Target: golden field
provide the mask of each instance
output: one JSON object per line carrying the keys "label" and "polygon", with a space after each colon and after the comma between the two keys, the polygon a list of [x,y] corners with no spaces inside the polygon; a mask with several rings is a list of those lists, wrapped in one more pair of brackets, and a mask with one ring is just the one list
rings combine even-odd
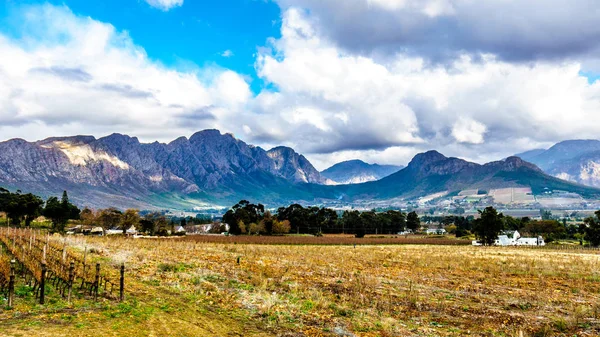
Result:
{"label": "golden field", "polygon": [[82,254],[85,246],[92,249],[91,259],[116,266],[126,262],[126,301],[122,303],[105,299],[95,302],[81,298],[69,304],[57,296],[45,306],[36,305],[26,297],[16,297],[16,307],[11,310],[0,309],[0,335],[21,336],[377,336],[596,336],[600,334],[600,255],[595,251],[568,251],[548,249],[430,245],[309,245],[214,243],[189,239],[142,239],[77,237],[68,239],[69,251]]}

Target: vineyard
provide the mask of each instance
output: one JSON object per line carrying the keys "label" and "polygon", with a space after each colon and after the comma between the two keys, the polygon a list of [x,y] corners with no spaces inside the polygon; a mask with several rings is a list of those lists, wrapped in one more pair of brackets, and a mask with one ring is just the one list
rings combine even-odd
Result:
{"label": "vineyard", "polygon": [[[12,306],[14,299],[14,288],[15,278],[18,277],[23,285],[30,288],[35,298],[39,300],[39,304],[44,304],[46,296],[46,286],[52,287],[56,293],[70,302],[74,292],[80,297],[87,296],[95,300],[100,296],[109,299],[122,299],[124,290],[122,286],[124,266],[121,267],[121,278],[113,270],[101,271],[99,262],[94,265],[87,258],[87,249],[83,251],[83,256],[68,249],[66,239],[61,243],[47,233],[40,231],[10,228],[0,228],[0,288],[8,299],[8,307]],[[117,290],[119,297],[114,296]]]}
{"label": "vineyard", "polygon": [[[136,239],[120,237],[58,237],[37,233],[35,239],[27,231],[17,232],[3,230],[3,255],[18,259],[23,250],[30,251],[38,266],[46,244],[46,258],[58,263],[48,263],[48,274],[68,277],[70,262],[74,263],[75,285],[71,304],[60,294],[65,282],[49,277],[53,291],[44,307],[31,303],[16,292],[13,310],[0,309],[0,335],[91,336],[358,336],[370,337],[381,336],[594,336],[600,335],[600,253],[594,250],[522,249],[511,247],[477,247],[465,245],[440,245],[426,244],[420,240],[437,241],[431,238],[420,238],[411,245],[402,237],[365,239],[394,240],[394,244],[354,244],[352,237],[326,236],[314,244],[298,236],[275,238],[255,237],[251,239],[216,236],[155,239]],[[118,277],[122,262],[127,266],[127,297],[119,303],[117,291],[112,296],[110,283]],[[98,300],[94,302],[96,263],[103,264],[98,283]],[[3,258],[0,262],[2,277],[10,276],[10,261]],[[17,276],[20,283],[24,279],[36,284],[34,276]],[[92,267],[83,274],[82,263]],[[20,275],[21,265],[17,261],[16,274]]]}

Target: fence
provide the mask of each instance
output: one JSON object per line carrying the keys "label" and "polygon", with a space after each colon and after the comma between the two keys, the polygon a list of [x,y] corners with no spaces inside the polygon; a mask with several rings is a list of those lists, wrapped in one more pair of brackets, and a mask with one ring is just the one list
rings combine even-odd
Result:
{"label": "fence", "polygon": [[[91,296],[95,301],[100,296],[110,299],[117,299],[121,301],[124,299],[124,279],[125,267],[123,263],[120,267],[118,280],[115,272],[101,271],[101,263],[95,263],[95,270],[92,270],[92,264],[87,258],[87,247],[81,256],[67,249],[66,240],[61,243],[50,239],[49,233],[38,230],[8,228],[0,228],[0,290],[6,294],[10,308],[14,294],[14,284],[15,276],[20,276],[24,282],[32,287],[34,293],[40,304],[45,304],[45,289],[47,284],[51,284],[61,296],[71,301],[74,286],[79,285],[79,292],[84,295]],[[114,293],[118,288],[118,298]]]}

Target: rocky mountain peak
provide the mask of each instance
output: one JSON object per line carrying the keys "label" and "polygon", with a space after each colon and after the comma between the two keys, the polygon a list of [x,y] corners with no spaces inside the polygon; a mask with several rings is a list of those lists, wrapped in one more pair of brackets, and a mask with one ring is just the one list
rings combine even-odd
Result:
{"label": "rocky mountain peak", "polygon": [[525,167],[538,171],[542,171],[537,166],[524,160],[519,157],[513,156],[506,158],[503,162],[506,170],[513,170],[517,169],[521,167]]}
{"label": "rocky mountain peak", "polygon": [[297,182],[312,183],[322,183],[323,180],[320,174],[308,160],[304,156],[299,154],[291,148],[283,146],[279,146],[267,151],[267,155],[273,162],[275,171],[287,179]]}
{"label": "rocky mountain peak", "polygon": [[66,144],[75,145],[83,145],[91,143],[97,140],[94,136],[81,135],[76,136],[64,137],[52,137],[36,142],[37,145],[49,145],[57,142],[61,142]]}
{"label": "rocky mountain peak", "polygon": [[212,140],[219,139],[227,135],[222,135],[220,131],[215,129],[207,129],[195,133],[189,138],[190,142],[194,143],[199,142],[205,140]]}
{"label": "rocky mountain peak", "polygon": [[448,159],[447,157],[435,150],[431,150],[426,152],[415,155],[411,161],[408,165],[408,167],[420,167],[431,164],[437,162],[443,161]]}

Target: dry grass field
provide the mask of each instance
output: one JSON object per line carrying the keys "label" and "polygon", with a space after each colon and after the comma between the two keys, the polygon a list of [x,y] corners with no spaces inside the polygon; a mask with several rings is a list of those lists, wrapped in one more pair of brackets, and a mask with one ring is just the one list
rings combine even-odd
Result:
{"label": "dry grass field", "polygon": [[15,309],[0,309],[0,335],[19,336],[363,336],[596,336],[600,334],[600,256],[596,252],[433,245],[275,245],[231,242],[217,243],[189,239],[163,239],[87,238],[69,240],[70,251],[82,253],[83,247],[93,248],[92,259],[117,266],[125,260],[127,268],[126,301],[122,303],[107,300],[67,302],[51,295],[47,306],[33,305],[24,296],[17,297]]}

